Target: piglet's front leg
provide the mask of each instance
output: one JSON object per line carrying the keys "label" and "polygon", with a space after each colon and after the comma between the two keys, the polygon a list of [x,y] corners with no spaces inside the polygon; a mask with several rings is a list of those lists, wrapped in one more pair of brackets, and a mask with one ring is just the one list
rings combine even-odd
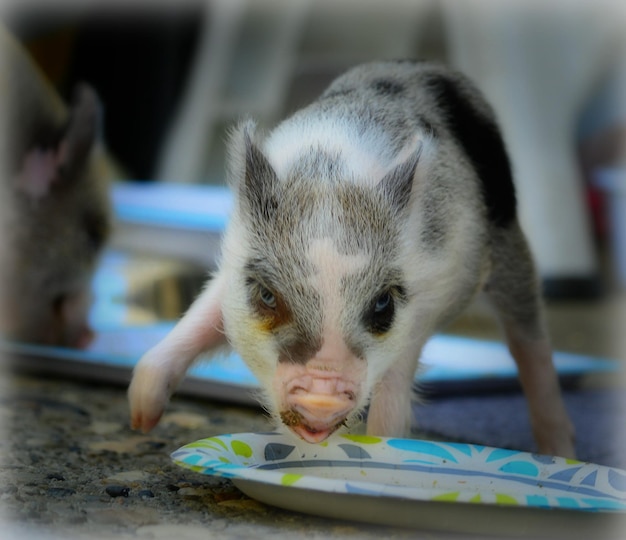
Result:
{"label": "piglet's front leg", "polygon": [[172,331],[158,344],[145,354],[134,369],[132,380],[128,390],[131,419],[131,427],[146,432],[150,431],[159,421],[171,396],[198,355],[207,350],[216,348],[226,342],[223,329],[221,305],[224,280],[219,274],[198,298]]}
{"label": "piglet's front leg", "polygon": [[372,395],[367,420],[367,434],[374,436],[397,437],[406,437],[410,436],[413,415],[411,405],[414,394],[413,385],[419,351],[412,347],[404,354],[393,363],[375,388]]}

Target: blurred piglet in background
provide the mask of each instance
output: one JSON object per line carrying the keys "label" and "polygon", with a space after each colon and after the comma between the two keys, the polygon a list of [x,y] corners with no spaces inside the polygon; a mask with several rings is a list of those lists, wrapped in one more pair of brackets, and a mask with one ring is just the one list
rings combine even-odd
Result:
{"label": "blurred piglet in background", "polygon": [[407,436],[410,432],[414,374],[425,341],[466,306],[479,291],[485,292],[501,322],[528,401],[534,433],[540,452],[574,457],[573,428],[564,407],[543,320],[538,282],[529,250],[517,220],[516,199],[507,152],[490,108],[467,78],[432,64],[399,61],[367,64],[351,70],[334,81],[316,102],[294,114],[263,139],[251,121],[242,123],[232,136],[230,181],[237,201],[225,235],[220,269],[172,332],[140,360],[129,389],[132,426],[148,432],[160,419],[168,399],[197,355],[229,342],[248,364],[263,389],[264,405],[278,424],[310,443],[320,443],[337,431],[354,426],[368,404],[367,433],[382,436]]}
{"label": "blurred piglet in background", "polygon": [[94,335],[86,319],[91,302],[90,283],[98,256],[109,234],[111,212],[108,191],[109,163],[98,141],[101,119],[100,103],[94,91],[84,84],[76,88],[71,106],[67,107],[25,51],[5,28],[0,27],[0,164],[2,168],[0,182],[0,223],[2,238],[0,258],[0,332],[4,338],[34,343],[85,348]]}

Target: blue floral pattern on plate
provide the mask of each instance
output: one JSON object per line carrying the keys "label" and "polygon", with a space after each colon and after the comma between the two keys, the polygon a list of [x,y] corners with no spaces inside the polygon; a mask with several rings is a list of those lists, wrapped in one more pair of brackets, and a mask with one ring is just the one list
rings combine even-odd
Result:
{"label": "blue floral pattern on plate", "polygon": [[339,493],[420,501],[429,501],[498,506],[572,510],[587,512],[626,512],[626,471],[574,460],[469,444],[351,435],[338,435],[318,445],[312,445],[281,433],[241,433],[203,439],[184,446],[171,455],[177,464],[200,473],[230,478],[237,484],[237,480],[329,493]]}

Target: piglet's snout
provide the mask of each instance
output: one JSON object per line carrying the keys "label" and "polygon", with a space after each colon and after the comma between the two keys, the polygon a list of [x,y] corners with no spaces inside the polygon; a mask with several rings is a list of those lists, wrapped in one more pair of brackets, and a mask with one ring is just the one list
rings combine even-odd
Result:
{"label": "piglet's snout", "polygon": [[334,419],[347,413],[354,406],[354,392],[344,380],[334,377],[323,377],[307,376],[293,385],[289,392],[288,401],[292,408],[300,413],[306,418],[314,418],[321,421]]}
{"label": "piglet's snout", "polygon": [[289,426],[295,433],[308,442],[315,443],[323,441],[342,425],[347,417],[355,406],[354,392],[344,389],[345,383],[340,380],[332,378],[318,378],[312,377],[305,385],[299,384],[293,387],[287,396],[288,408],[292,413],[286,417],[292,419]]}
{"label": "piglet's snout", "polygon": [[341,337],[334,333],[328,332],[319,351],[305,364],[296,364],[282,363],[277,370],[277,384],[282,390],[281,418],[284,424],[301,438],[312,443],[322,442],[343,425],[350,414],[354,412],[365,376],[365,363],[350,350]]}

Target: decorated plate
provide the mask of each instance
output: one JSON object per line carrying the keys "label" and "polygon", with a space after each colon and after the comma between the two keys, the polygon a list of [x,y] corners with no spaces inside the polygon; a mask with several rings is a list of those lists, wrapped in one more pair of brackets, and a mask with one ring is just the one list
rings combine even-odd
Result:
{"label": "decorated plate", "polygon": [[567,459],[469,444],[351,435],[338,435],[319,445],[312,445],[288,435],[276,433],[242,433],[202,439],[184,446],[172,454],[173,460],[179,465],[201,473],[229,478],[246,494],[263,502],[283,508],[324,516],[377,523],[454,531],[504,533],[563,532],[562,526],[574,527],[576,533],[594,531],[626,516],[626,471]]}

